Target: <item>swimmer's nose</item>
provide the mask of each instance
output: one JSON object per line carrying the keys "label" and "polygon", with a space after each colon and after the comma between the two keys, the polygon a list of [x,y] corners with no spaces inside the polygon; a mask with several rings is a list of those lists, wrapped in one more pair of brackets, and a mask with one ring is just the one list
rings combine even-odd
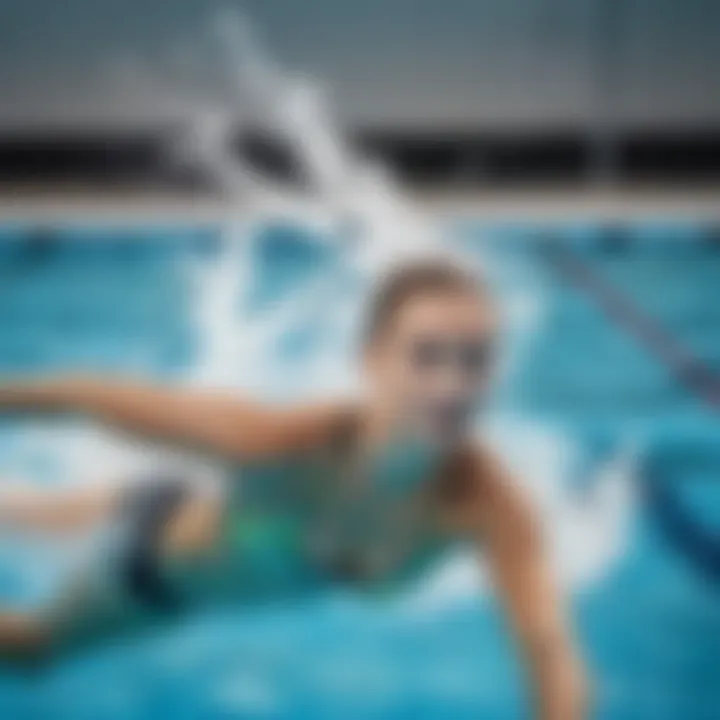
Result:
{"label": "swimmer's nose", "polygon": [[467,375],[450,368],[446,370],[438,372],[428,379],[428,387],[438,402],[447,403],[459,403],[463,402],[467,394],[471,392],[472,384]]}

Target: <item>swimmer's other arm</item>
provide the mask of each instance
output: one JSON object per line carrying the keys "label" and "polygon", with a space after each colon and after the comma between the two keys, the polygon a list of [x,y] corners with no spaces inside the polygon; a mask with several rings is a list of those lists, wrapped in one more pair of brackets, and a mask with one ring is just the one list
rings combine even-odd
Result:
{"label": "swimmer's other arm", "polygon": [[543,720],[579,720],[586,717],[588,704],[585,672],[569,628],[568,619],[551,573],[538,520],[526,501],[496,460],[484,451],[475,458],[471,496],[462,511],[463,529],[473,534],[488,559],[495,588],[520,648],[533,690],[537,717]]}
{"label": "swimmer's other arm", "polygon": [[331,432],[343,410],[339,406],[283,408],[276,408],[240,398],[230,397],[221,392],[205,392],[148,385],[132,382],[99,380],[87,377],[74,377],[27,383],[0,384],[0,413],[80,413],[145,438],[174,443],[240,460],[247,460],[303,451],[321,443]]}

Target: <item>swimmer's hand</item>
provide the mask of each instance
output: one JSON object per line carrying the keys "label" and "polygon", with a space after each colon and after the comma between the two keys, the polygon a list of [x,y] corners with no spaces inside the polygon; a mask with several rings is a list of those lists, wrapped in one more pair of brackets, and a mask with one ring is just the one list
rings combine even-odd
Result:
{"label": "swimmer's hand", "polygon": [[470,469],[466,495],[454,518],[465,531],[476,538],[488,560],[496,589],[523,656],[534,692],[536,716],[545,720],[580,720],[587,716],[588,707],[585,672],[569,628],[568,617],[553,579],[538,519],[523,495],[493,457],[488,452],[479,452],[468,465]]}
{"label": "swimmer's hand", "polygon": [[170,442],[239,460],[251,460],[309,450],[325,441],[346,409],[333,406],[278,408],[217,392],[205,392],[144,384],[128,381],[98,379],[87,377],[70,377],[28,383],[0,384],[0,413],[32,412],[37,413],[74,412],[88,415],[103,422],[145,438]]}

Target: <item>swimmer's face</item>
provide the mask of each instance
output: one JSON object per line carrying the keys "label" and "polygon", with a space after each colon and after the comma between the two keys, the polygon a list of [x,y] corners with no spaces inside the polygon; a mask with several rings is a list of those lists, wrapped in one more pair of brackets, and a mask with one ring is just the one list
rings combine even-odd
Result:
{"label": "swimmer's face", "polygon": [[367,367],[376,399],[406,420],[412,430],[431,440],[445,442],[457,439],[466,430],[475,409],[488,387],[496,326],[495,313],[487,301],[474,292],[465,290],[420,294],[410,298],[398,308],[384,331],[368,348]]}

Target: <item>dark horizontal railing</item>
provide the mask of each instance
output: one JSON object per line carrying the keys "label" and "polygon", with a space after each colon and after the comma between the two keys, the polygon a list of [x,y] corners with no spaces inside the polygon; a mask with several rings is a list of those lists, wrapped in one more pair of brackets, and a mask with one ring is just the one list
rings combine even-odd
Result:
{"label": "dark horizontal railing", "polygon": [[[618,181],[688,182],[720,180],[720,127],[690,131],[621,131],[608,138],[571,130],[539,131],[479,131],[435,132],[374,130],[356,133],[356,143],[369,154],[384,161],[402,178],[411,183],[439,187],[473,188],[490,184],[591,182],[597,177]],[[0,133],[0,183],[67,181],[108,185],[146,183],[175,187],[189,184],[207,184],[207,175],[191,162],[176,162],[167,151],[175,133],[161,131],[78,134]],[[295,182],[303,175],[290,151],[279,141],[257,133],[239,136],[232,150],[243,154],[272,175]]]}

